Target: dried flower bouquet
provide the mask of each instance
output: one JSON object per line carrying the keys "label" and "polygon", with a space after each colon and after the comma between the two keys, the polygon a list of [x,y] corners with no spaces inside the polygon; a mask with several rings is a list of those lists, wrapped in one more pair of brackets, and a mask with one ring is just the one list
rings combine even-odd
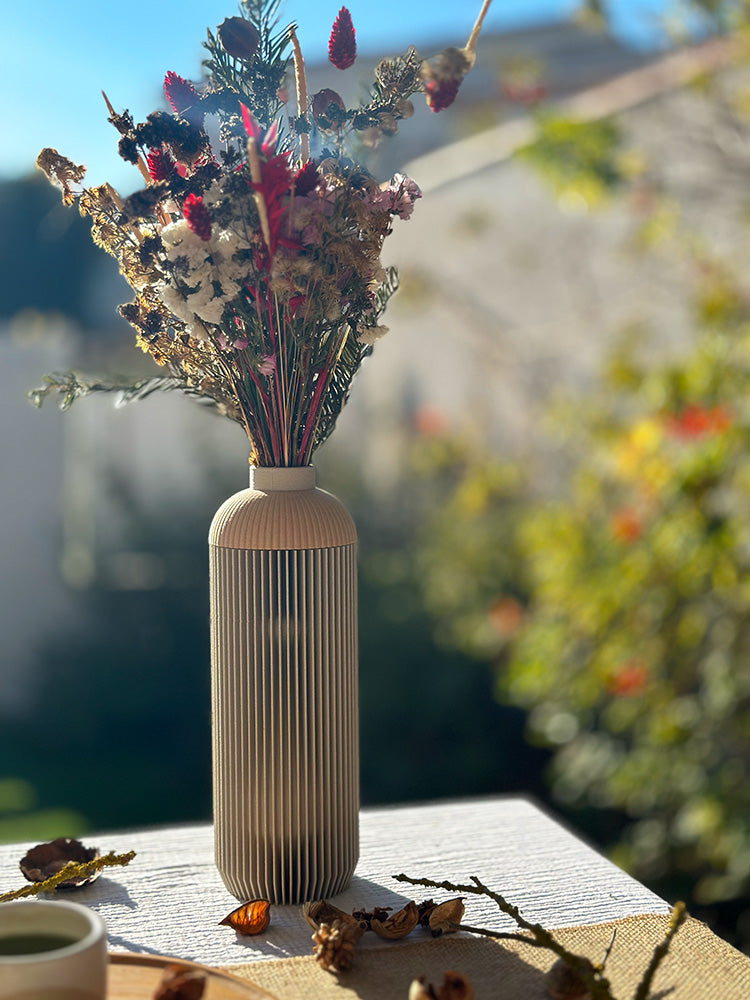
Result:
{"label": "dried flower bouquet", "polygon": [[[420,192],[415,182],[400,174],[383,184],[346,156],[347,140],[358,134],[370,142],[391,133],[414,111],[410,96],[421,91],[434,112],[449,106],[474,59],[476,41],[490,1],[485,0],[467,44],[423,61],[413,47],[401,56],[379,62],[368,102],[350,110],[334,90],[324,89],[308,98],[303,60],[293,24],[278,30],[279,0],[241,0],[242,17],[228,17],[206,40],[205,83],[199,87],[169,71],[163,89],[172,112],[156,111],[138,125],[128,111],[117,113],[107,101],[111,122],[120,134],[119,154],[140,170],[147,186],[124,200],[109,184],[81,188],[85,170],[50,148],[41,152],[36,163],[62,190],[64,201],[91,217],[93,240],[116,258],[136,297],[119,311],[137,329],[136,343],[169,372],[167,377],[137,384],[130,396],[173,387],[209,402],[244,427],[251,444],[251,461],[260,466],[308,465],[314,449],[328,437],[347,398],[353,376],[386,329],[379,320],[397,285],[396,272],[381,265],[380,252],[394,218],[409,219]],[[346,70],[356,59],[356,35],[348,10],[342,7],[334,22],[328,49],[331,64]],[[51,391],[59,391],[64,407],[79,395],[118,387],[69,377],[48,377],[45,386],[30,395],[38,404]]]}

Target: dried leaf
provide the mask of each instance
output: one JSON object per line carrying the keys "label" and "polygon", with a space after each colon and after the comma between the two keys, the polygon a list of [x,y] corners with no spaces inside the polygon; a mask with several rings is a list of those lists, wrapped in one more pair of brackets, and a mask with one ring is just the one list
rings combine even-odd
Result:
{"label": "dried leaf", "polygon": [[270,923],[270,902],[264,898],[245,902],[220,921],[220,925],[230,926],[240,934],[252,936],[263,933],[268,927]]}
{"label": "dried leaf", "polygon": [[428,920],[429,929],[434,937],[457,931],[465,910],[462,898],[458,897],[444,902],[438,905],[430,912]]}
{"label": "dried leaf", "polygon": [[[87,848],[80,841],[70,838],[57,838],[56,840],[39,844],[29,850],[21,860],[19,865],[22,872],[28,881],[37,883],[45,881],[60,872],[69,862],[82,863],[93,861],[101,855],[98,848]],[[67,879],[59,884],[57,888],[68,889],[75,889],[91,882],[99,876],[100,871],[96,871],[86,877]]]}
{"label": "dried leaf", "polygon": [[373,918],[370,925],[372,930],[381,937],[394,940],[407,936],[417,925],[419,921],[419,914],[415,901],[409,901],[403,908],[390,916],[384,921]]}
{"label": "dried leaf", "polygon": [[206,977],[204,973],[185,966],[174,964],[165,967],[162,978],[153,995],[153,1000],[199,1000],[203,997],[206,985]]}
{"label": "dried leaf", "polygon": [[344,912],[326,900],[307,901],[302,908],[303,917],[315,931],[323,924],[333,925],[337,920],[343,924],[354,924],[359,926],[360,922],[356,917]]}

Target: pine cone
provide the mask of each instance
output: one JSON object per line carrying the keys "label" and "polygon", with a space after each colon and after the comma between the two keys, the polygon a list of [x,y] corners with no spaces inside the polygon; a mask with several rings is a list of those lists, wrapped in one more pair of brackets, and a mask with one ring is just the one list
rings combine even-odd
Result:
{"label": "pine cone", "polygon": [[354,960],[354,947],[362,932],[357,924],[335,920],[330,924],[322,923],[311,937],[314,943],[313,951],[316,961],[327,971],[338,973],[351,968]]}

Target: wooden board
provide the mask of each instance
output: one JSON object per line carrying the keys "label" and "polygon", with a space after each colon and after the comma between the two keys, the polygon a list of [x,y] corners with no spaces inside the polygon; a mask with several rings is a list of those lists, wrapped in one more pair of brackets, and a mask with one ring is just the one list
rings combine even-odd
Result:
{"label": "wooden board", "polygon": [[159,983],[164,969],[167,965],[175,964],[204,972],[208,978],[203,1000],[276,1000],[271,994],[247,981],[196,963],[168,957],[127,953],[110,953],[109,962],[107,1000],[152,1000],[153,993]]}

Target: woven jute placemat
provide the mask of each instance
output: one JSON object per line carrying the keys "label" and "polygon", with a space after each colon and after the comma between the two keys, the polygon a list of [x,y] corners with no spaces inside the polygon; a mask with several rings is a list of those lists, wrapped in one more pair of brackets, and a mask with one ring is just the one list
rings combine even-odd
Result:
{"label": "woven jute placemat", "polygon": [[[354,967],[338,977],[321,969],[311,956],[251,963],[226,970],[267,989],[280,1000],[347,1000],[407,1000],[410,982],[421,975],[439,986],[447,969],[459,971],[471,979],[477,1000],[545,1000],[544,975],[555,959],[549,952],[516,941],[498,942],[485,938],[453,936],[358,950]],[[750,1000],[750,959],[713,934],[705,925],[690,917],[677,933],[652,985],[652,1000]],[[667,916],[645,915],[608,923],[556,930],[557,939],[572,951],[600,961],[616,927],[616,938],[606,967],[616,1000],[631,1000],[656,944],[663,939],[668,923]]]}

